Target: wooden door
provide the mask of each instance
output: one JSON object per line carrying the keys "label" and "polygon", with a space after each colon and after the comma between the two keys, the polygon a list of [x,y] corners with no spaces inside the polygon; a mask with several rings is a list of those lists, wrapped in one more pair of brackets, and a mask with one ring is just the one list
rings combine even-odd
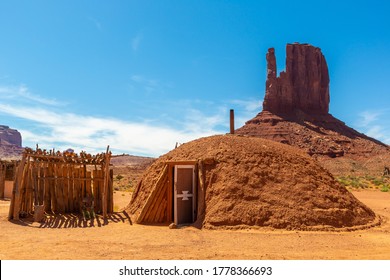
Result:
{"label": "wooden door", "polygon": [[174,176],[174,221],[176,225],[183,224],[187,224],[194,222],[195,196],[194,198],[195,178],[195,165],[175,165]]}

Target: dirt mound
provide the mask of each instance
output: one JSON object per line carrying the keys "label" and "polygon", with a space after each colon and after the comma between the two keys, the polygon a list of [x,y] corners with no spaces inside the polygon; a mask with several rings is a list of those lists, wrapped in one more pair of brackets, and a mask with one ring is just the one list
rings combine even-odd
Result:
{"label": "dirt mound", "polygon": [[182,145],[176,149],[162,156],[153,163],[146,172],[135,191],[128,207],[129,212],[136,218],[140,212],[167,161],[198,160],[203,162],[204,172],[204,197],[198,196],[198,205],[204,205],[203,209],[198,207],[197,219],[195,225],[208,228],[217,227],[230,227],[253,226],[306,230],[324,230],[353,228],[359,226],[366,226],[375,222],[376,218],[375,213],[359,201],[343,187],[338,184],[331,174],[320,166],[312,159],[304,153],[295,148],[260,138],[227,135],[202,138]]}

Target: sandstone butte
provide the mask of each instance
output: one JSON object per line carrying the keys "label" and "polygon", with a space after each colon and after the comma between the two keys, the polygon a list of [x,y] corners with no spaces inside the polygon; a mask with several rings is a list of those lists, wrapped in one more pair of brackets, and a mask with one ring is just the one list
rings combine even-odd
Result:
{"label": "sandstone butte", "polygon": [[330,94],[329,87],[330,80],[327,63],[324,56],[319,48],[308,44],[293,43],[286,46],[286,69],[277,76],[277,66],[274,48],[270,48],[266,56],[267,64],[267,75],[265,95],[263,103],[263,110],[252,119],[246,122],[244,126],[236,130],[235,134],[259,137],[298,147],[317,159],[333,173],[379,173],[385,165],[390,165],[390,151],[389,146],[353,129],[329,113]]}
{"label": "sandstone butte", "polygon": [[15,160],[20,159],[21,155],[23,151],[22,144],[22,138],[20,132],[5,125],[0,125],[0,160]]}

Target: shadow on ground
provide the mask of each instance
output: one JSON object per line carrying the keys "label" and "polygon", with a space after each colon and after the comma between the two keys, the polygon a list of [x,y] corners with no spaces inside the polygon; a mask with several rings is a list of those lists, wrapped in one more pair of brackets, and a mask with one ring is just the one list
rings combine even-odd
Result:
{"label": "shadow on ground", "polygon": [[110,223],[127,223],[127,222],[131,225],[133,224],[130,217],[125,211],[108,214],[105,220],[102,215],[96,215],[95,219],[84,220],[82,215],[70,214],[47,214],[42,222],[34,222],[33,217],[21,218],[19,221],[11,220],[11,222],[24,226],[29,226],[41,228],[80,228],[97,227],[101,227],[109,224]]}

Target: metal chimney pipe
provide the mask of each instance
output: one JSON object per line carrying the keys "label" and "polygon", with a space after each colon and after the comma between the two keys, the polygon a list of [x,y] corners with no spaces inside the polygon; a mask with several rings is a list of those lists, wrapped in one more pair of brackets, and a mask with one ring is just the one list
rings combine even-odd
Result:
{"label": "metal chimney pipe", "polygon": [[234,129],[235,131],[234,126],[234,110],[232,109],[230,109],[230,134],[234,134]]}

